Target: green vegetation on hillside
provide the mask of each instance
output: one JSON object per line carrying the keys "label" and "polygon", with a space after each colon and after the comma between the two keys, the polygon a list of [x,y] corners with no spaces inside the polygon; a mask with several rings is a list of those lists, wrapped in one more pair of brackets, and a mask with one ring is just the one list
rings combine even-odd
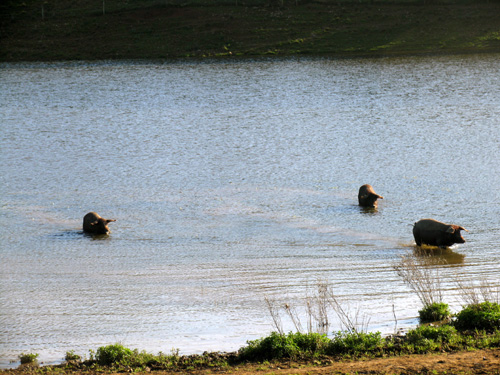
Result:
{"label": "green vegetation on hillside", "polygon": [[349,56],[439,53],[500,52],[500,1],[402,0],[397,1],[375,0],[245,0],[75,0],[70,2],[62,0],[6,0],[0,7],[0,61],[133,59],[236,56],[324,54],[338,56]]}

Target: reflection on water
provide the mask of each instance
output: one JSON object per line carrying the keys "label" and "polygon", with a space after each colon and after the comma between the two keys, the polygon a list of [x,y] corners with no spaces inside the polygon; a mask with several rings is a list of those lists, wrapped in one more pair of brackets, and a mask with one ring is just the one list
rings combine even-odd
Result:
{"label": "reflection on water", "polygon": [[359,207],[360,212],[363,214],[374,215],[378,214],[378,210],[377,208],[369,207]]}
{"label": "reflection on water", "polygon": [[435,265],[459,265],[463,264],[465,259],[465,255],[458,253],[453,250],[449,248],[443,248],[427,246],[425,245],[421,247],[415,246],[414,255],[422,259],[424,265],[430,266]]}
{"label": "reflection on water", "polygon": [[[205,350],[236,350],[248,340],[265,336],[274,328],[263,298],[267,297],[282,301],[304,301],[308,287],[326,279],[342,300],[370,314],[370,329],[390,333],[394,332],[394,304],[398,328],[414,327],[421,302],[392,268],[405,255],[415,252],[412,224],[425,216],[467,227],[466,243],[422,258],[441,276],[444,300],[457,310],[462,302],[454,280],[457,272],[465,279],[483,279],[498,287],[500,195],[492,186],[500,186],[498,120],[500,113],[499,55],[351,60],[307,59],[169,63],[137,62],[116,63],[2,64],[0,70],[0,151],[1,240],[0,263],[0,366],[6,366],[22,352],[38,352],[42,361],[59,361],[68,349],[84,356],[91,349],[119,341],[127,346],[155,352],[179,348],[181,353],[199,353]],[[91,210],[116,219],[109,236],[98,238],[82,234],[82,216]],[[364,210],[357,205],[358,188],[368,182],[384,197],[377,210]],[[332,314],[332,330],[340,329]],[[294,327],[284,321],[286,332]]]}

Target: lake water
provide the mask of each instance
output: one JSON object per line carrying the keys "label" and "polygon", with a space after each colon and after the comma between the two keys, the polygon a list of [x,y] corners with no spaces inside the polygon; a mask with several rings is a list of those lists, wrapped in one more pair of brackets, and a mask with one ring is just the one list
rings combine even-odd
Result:
{"label": "lake water", "polygon": [[[422,260],[440,277],[443,299],[457,312],[463,303],[456,278],[500,288],[500,55],[472,56],[337,60],[318,58],[163,63],[159,62],[115,62],[0,65],[0,235],[0,367],[16,366],[19,353],[37,352],[44,363],[59,362],[70,349],[83,356],[101,346],[116,343],[154,353],[179,349],[181,353],[237,350],[248,341],[265,336],[275,329],[265,299],[294,306],[306,327],[305,298],[314,294],[317,282],[326,283],[352,314],[358,311],[369,331],[387,333],[416,326],[420,300],[393,268],[403,255],[415,253],[411,224],[420,219],[429,217],[467,227],[466,243]],[[114,220],[109,237],[92,237],[81,234],[82,217],[91,210]],[[377,211],[366,211],[357,207],[357,190],[368,182],[384,197]],[[334,313],[330,312],[330,332],[343,328]],[[296,330],[290,320],[282,314],[283,330]]]}

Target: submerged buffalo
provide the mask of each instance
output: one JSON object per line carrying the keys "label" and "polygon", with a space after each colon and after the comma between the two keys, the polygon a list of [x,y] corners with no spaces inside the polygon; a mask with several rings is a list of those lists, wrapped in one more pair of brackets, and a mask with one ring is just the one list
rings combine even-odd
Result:
{"label": "submerged buffalo", "polygon": [[104,219],[98,214],[94,212],[89,212],[84,216],[83,223],[83,228],[84,232],[96,234],[106,234],[111,233],[109,229],[108,224],[117,220],[112,219]]}
{"label": "submerged buffalo", "polygon": [[361,186],[359,190],[358,197],[358,201],[360,206],[367,207],[376,208],[378,204],[377,199],[383,199],[383,197],[375,192],[372,186],[368,184],[364,184],[366,185]]}
{"label": "submerged buffalo", "polygon": [[423,244],[441,247],[448,247],[456,243],[465,243],[466,241],[462,236],[460,231],[463,230],[467,231],[466,229],[460,226],[451,224],[447,224],[431,219],[422,219],[415,223],[413,229],[413,234],[417,245],[420,246]]}

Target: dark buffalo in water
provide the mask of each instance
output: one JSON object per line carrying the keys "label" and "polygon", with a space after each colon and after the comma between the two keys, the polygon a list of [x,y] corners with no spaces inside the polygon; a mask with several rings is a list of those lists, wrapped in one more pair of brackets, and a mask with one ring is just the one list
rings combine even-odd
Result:
{"label": "dark buffalo in water", "polygon": [[84,216],[83,223],[83,228],[84,232],[95,234],[109,234],[110,232],[108,225],[111,222],[117,221],[113,219],[104,219],[98,214],[94,212],[89,212]]}
{"label": "dark buffalo in water", "polygon": [[359,206],[366,207],[376,208],[378,204],[377,199],[383,199],[383,197],[375,192],[372,186],[368,184],[364,184],[366,185],[361,186],[359,190],[358,197]]}
{"label": "dark buffalo in water", "polygon": [[460,226],[456,225],[443,223],[433,219],[422,219],[415,223],[413,229],[413,234],[417,245],[420,246],[423,244],[441,247],[449,247],[456,243],[466,243],[465,239],[462,237],[461,232],[463,230],[467,231],[466,229]]}

